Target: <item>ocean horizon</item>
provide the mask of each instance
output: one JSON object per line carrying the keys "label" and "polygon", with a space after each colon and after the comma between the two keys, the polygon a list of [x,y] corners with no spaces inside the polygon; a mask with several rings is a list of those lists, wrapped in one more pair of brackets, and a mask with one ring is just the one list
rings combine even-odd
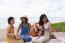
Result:
{"label": "ocean horizon", "polygon": [[[50,17],[49,20],[51,23],[56,23],[61,22],[65,22],[65,17]],[[8,25],[7,20],[3,19],[0,21],[0,29],[6,29],[7,25]],[[29,18],[29,22],[32,24],[37,23],[39,20],[39,18]],[[19,18],[18,20],[16,17],[14,26],[17,27],[18,27],[18,26],[20,23],[21,22]]]}

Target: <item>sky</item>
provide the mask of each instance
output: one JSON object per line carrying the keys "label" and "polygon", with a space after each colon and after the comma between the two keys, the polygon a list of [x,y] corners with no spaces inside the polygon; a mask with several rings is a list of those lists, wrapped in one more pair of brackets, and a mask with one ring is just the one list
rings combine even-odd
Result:
{"label": "sky", "polygon": [[25,15],[29,17],[27,18],[33,18],[31,19],[40,18],[38,17],[42,14],[46,14],[49,18],[52,17],[50,18],[55,17],[65,17],[65,0],[0,0],[0,20],[2,21],[7,20],[8,17],[12,16],[16,18],[17,19],[18,19],[22,16]]}
{"label": "sky", "polygon": [[[39,21],[37,20],[41,14],[46,14],[48,16],[48,18],[50,18],[51,21],[65,21],[64,17],[65,18],[65,0],[0,0],[0,27],[2,27],[6,25],[3,23],[3,20],[5,22],[6,21],[7,22],[7,18],[11,16],[15,17],[15,19],[16,21],[19,21],[19,19],[22,16],[26,15],[30,19],[30,21],[34,22],[34,21]],[[58,20],[57,18],[59,18]],[[1,23],[2,22],[2,23]]]}

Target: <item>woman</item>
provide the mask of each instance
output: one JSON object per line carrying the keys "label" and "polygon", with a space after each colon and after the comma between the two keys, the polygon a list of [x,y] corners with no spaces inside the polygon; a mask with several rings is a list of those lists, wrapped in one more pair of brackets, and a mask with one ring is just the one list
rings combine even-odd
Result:
{"label": "woman", "polygon": [[[8,20],[8,24],[9,24],[7,28],[7,30],[6,39],[7,43],[16,43],[16,37],[14,33],[14,24],[15,22],[14,17],[9,17]],[[22,40],[21,40],[21,43],[24,41]]]}
{"label": "woman", "polygon": [[15,39],[14,30],[14,25],[13,27],[14,21],[14,17],[9,17],[8,20],[8,24],[9,24],[7,28],[7,36],[6,34],[7,38],[5,39],[7,39],[7,43],[14,43]]}
{"label": "woman", "polygon": [[[44,14],[43,13],[40,17],[39,22],[37,23],[33,26],[35,31],[38,32],[35,34],[38,35],[38,38],[32,41],[35,43],[43,43],[47,42],[50,38],[50,33],[52,29],[51,28],[51,24],[48,19],[46,15]],[[32,30],[34,29],[30,29]],[[33,31],[33,32],[34,32],[34,31]]]}
{"label": "woman", "polygon": [[20,34],[20,38],[24,40],[24,42],[28,42],[31,41],[31,38],[29,34],[30,29],[31,25],[32,24],[28,23],[28,18],[25,16],[24,16],[20,18],[21,20],[21,22],[17,31],[18,34],[20,29],[21,30]]}

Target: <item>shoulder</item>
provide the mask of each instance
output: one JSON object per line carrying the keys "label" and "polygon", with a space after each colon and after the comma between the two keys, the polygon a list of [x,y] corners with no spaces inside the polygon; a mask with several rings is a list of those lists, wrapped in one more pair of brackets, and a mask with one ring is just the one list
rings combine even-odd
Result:
{"label": "shoulder", "polygon": [[34,24],[31,25],[33,26],[38,25],[38,23],[34,23]]}
{"label": "shoulder", "polygon": [[49,22],[46,23],[49,25],[51,25],[51,23]]}
{"label": "shoulder", "polygon": [[22,25],[22,23],[20,23],[19,26],[20,28]]}
{"label": "shoulder", "polygon": [[40,26],[38,25],[40,24],[36,23],[32,25],[32,27],[36,27],[35,28]]}
{"label": "shoulder", "polygon": [[26,24],[30,27],[31,27],[31,24],[29,23]]}
{"label": "shoulder", "polygon": [[51,23],[49,22],[46,24],[49,26],[51,26]]}
{"label": "shoulder", "polygon": [[10,24],[9,26],[8,24],[7,29],[11,28]]}
{"label": "shoulder", "polygon": [[39,27],[40,26],[39,23],[35,23],[35,26]]}
{"label": "shoulder", "polygon": [[28,23],[28,25],[31,25],[31,23]]}
{"label": "shoulder", "polygon": [[9,31],[11,27],[9,24],[7,27],[7,31]]}
{"label": "shoulder", "polygon": [[50,22],[46,22],[48,23],[44,24],[44,28],[45,27],[51,26],[51,23]]}

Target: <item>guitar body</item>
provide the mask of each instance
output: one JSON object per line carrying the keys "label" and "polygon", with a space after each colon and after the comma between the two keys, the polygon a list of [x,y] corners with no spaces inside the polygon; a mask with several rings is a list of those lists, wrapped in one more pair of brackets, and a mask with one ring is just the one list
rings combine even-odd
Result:
{"label": "guitar body", "polygon": [[[30,35],[34,37],[37,36],[38,36],[38,34],[40,30],[36,24],[31,26],[33,27],[30,29],[34,30],[30,32]],[[43,32],[39,35],[44,35],[44,31],[41,31]],[[36,31],[35,32],[35,30],[36,30]]]}
{"label": "guitar body", "polygon": [[[37,27],[36,29],[35,26],[36,25],[32,25],[31,28],[30,35],[34,37],[37,36],[38,33]],[[37,30],[36,32],[35,30],[36,30]]]}
{"label": "guitar body", "polygon": [[34,37],[37,36],[36,32],[30,32],[30,35]]}

